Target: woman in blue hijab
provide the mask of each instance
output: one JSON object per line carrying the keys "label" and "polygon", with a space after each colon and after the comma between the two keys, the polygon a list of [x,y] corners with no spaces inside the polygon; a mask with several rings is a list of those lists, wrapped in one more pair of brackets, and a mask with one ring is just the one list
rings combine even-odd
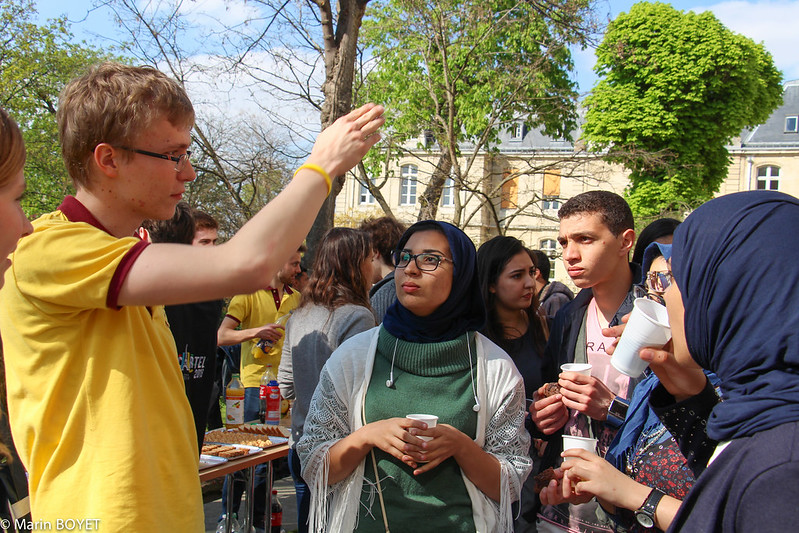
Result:
{"label": "woman in blue hijab", "polygon": [[[799,199],[774,191],[754,191],[722,196],[701,206],[678,227],[674,235],[672,267],[674,281],[665,294],[673,338],[673,353],[644,349],[640,357],[650,360],[663,388],[654,390],[651,404],[670,417],[669,429],[683,440],[682,449],[696,449],[698,442],[707,448],[708,439],[719,443],[713,458],[686,498],[669,531],[778,532],[793,530],[799,522],[799,331]],[[724,400],[716,402],[702,368],[716,372]],[[712,409],[707,424],[706,436],[702,428],[701,407]],[[685,426],[680,434],[678,424]]]}
{"label": "woman in blue hijab", "polygon": [[[389,308],[381,326],[350,338],[334,352],[324,367],[306,419],[305,433],[297,445],[303,468],[301,473],[311,489],[310,530],[335,532],[404,530],[413,527],[431,531],[512,531],[513,518],[511,508],[530,469],[529,436],[524,429],[525,408],[523,380],[508,356],[478,332],[486,319],[477,277],[475,246],[461,230],[444,222],[425,221],[412,225],[401,238],[394,256],[397,301]],[[439,416],[434,428],[405,416],[416,412]]]}

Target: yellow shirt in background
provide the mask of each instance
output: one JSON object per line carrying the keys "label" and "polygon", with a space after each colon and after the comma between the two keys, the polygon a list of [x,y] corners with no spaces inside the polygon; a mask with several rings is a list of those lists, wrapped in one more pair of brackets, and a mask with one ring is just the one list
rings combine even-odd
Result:
{"label": "yellow shirt in background", "polygon": [[[227,315],[240,323],[241,328],[246,329],[260,327],[276,322],[284,316],[290,314],[300,303],[300,293],[285,286],[279,309],[270,290],[259,290],[251,294],[234,296],[230,302]],[[284,336],[266,353],[256,346],[257,339],[243,342],[241,346],[241,358],[240,377],[245,387],[259,387],[261,378],[266,370],[267,364],[271,364],[276,376],[280,361]],[[279,322],[285,327],[286,318]]]}

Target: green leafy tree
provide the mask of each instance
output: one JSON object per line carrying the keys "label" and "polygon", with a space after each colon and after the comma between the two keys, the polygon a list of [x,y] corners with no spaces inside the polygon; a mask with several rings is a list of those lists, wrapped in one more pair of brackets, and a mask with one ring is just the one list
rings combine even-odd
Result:
{"label": "green leafy tree", "polygon": [[73,38],[64,19],[51,20],[45,25],[38,25],[30,21],[37,14],[31,0],[12,0],[0,4],[0,103],[20,125],[26,142],[27,158],[25,169],[28,193],[24,199],[23,206],[27,215],[33,217],[56,208],[64,196],[74,190],[61,157],[55,117],[58,95],[65,84],[91,64],[109,58],[108,54],[71,42]]}
{"label": "green leafy tree", "polygon": [[[437,167],[420,198],[419,219],[435,217],[445,180],[452,176],[456,190],[485,197],[486,188],[471,180],[469,171],[481,151],[490,150],[501,131],[513,121],[522,120],[528,129],[539,128],[551,136],[568,138],[575,125],[576,89],[570,75],[573,66],[569,45],[586,43],[591,32],[588,0],[535,1],[495,0],[484,1],[462,0],[382,0],[373,4],[364,23],[361,41],[373,54],[375,65],[360,93],[361,100],[375,99],[387,105],[387,126],[394,146],[401,146],[423,133],[427,140],[423,147],[437,156]],[[361,175],[359,180],[371,187],[376,199],[381,192]],[[456,220],[464,215],[460,206],[456,203]]]}
{"label": "green leafy tree", "polygon": [[587,112],[584,135],[594,148],[607,149],[608,160],[622,162],[632,173],[628,200],[638,216],[650,216],[667,210],[691,208],[711,198],[726,176],[729,158],[725,145],[745,127],[762,123],[781,102],[781,76],[764,47],[722,25],[712,13],[681,12],[666,4],[641,2],[632,6],[629,13],[619,15],[609,26],[603,41],[597,50],[596,72],[601,79],[586,100]]}

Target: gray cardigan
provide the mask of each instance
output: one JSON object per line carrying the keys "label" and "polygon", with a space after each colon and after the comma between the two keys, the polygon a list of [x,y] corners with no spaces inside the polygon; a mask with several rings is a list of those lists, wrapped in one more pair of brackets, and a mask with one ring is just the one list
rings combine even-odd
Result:
{"label": "gray cardigan", "polygon": [[292,421],[290,444],[297,442],[302,435],[305,420],[313,393],[316,387],[322,367],[336,348],[349,337],[372,328],[376,325],[374,316],[368,308],[351,304],[346,304],[332,311],[322,306],[311,304],[295,309],[287,323],[280,365],[278,371],[278,380],[282,396],[294,401],[291,413]]}
{"label": "gray cardigan", "polygon": [[378,324],[382,323],[384,317],[388,308],[396,299],[396,289],[394,277],[394,271],[392,271],[381,280],[374,285],[370,291],[370,302],[376,319]]}

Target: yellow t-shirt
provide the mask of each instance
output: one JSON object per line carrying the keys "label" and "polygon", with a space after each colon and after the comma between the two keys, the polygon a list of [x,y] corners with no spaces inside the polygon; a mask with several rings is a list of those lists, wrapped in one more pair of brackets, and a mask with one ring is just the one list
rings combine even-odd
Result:
{"label": "yellow t-shirt", "polygon": [[33,520],[49,522],[55,529],[58,519],[92,519],[99,531],[204,532],[204,518],[198,470],[198,451],[191,410],[185,395],[175,347],[162,307],[116,306],[117,293],[131,265],[146,244],[134,237],[119,239],[107,233],[77,200],[69,196],[58,210],[34,221],[34,233],[20,241],[0,296],[0,325],[4,346],[10,420],[17,449],[28,473]]}
{"label": "yellow t-shirt", "polygon": [[[278,308],[271,290],[259,290],[252,294],[234,296],[230,302],[227,315],[240,323],[241,327],[245,329],[258,327],[277,322],[282,317],[289,314],[296,308],[300,301],[300,293],[284,285],[284,290],[279,308]],[[266,353],[256,346],[257,339],[243,342],[241,348],[241,365],[240,369],[241,379],[245,387],[258,387],[268,364],[272,365],[273,372],[276,376],[282,351],[283,337]],[[287,319],[283,319],[279,321],[284,326]]]}

